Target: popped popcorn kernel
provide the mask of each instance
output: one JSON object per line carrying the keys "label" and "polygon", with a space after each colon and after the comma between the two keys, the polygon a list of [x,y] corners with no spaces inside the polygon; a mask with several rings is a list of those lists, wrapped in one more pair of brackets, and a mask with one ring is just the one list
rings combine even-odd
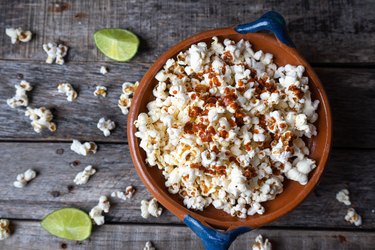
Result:
{"label": "popped popcorn kernel", "polygon": [[272,246],[268,239],[263,240],[263,236],[262,235],[258,235],[255,240],[255,242],[252,246],[252,249],[255,250],[272,250]]}
{"label": "popped popcorn kernel", "polygon": [[96,153],[97,149],[97,145],[93,142],[87,142],[81,143],[80,141],[73,139],[70,149],[78,154],[85,156],[86,156],[91,153],[94,154]]}
{"label": "popped popcorn kernel", "polygon": [[345,220],[350,223],[355,225],[356,226],[361,226],[362,224],[362,217],[356,212],[354,208],[350,208],[347,210],[347,214],[345,216]]}
{"label": "popped popcorn kernel", "polygon": [[340,202],[348,206],[352,205],[351,204],[349,196],[349,191],[347,189],[343,189],[339,191],[336,195],[336,199]]}
{"label": "popped popcorn kernel", "polygon": [[121,191],[116,191],[112,192],[111,197],[115,197],[125,201],[126,200],[132,198],[132,197],[136,190],[135,190],[133,186],[128,186],[127,188],[126,186],[125,192]]}
{"label": "popped popcorn kernel", "polygon": [[97,125],[97,128],[103,132],[104,136],[108,137],[111,133],[110,131],[114,129],[115,129],[115,123],[112,121],[108,119],[106,121],[104,117],[100,119]]}
{"label": "popped popcorn kernel", "polygon": [[25,116],[28,116],[32,122],[31,123],[32,127],[33,127],[35,132],[37,133],[41,133],[44,128],[47,128],[52,132],[56,131],[56,125],[53,121],[52,123],[53,117],[52,112],[48,109],[44,107],[37,108],[33,109],[34,108],[27,107],[26,111],[25,112]]}
{"label": "popped popcorn kernel", "polygon": [[83,171],[78,173],[75,178],[74,181],[75,184],[78,185],[82,185],[87,183],[91,176],[92,176],[96,173],[96,169],[94,169],[92,165],[88,165]]}
{"label": "popped popcorn kernel", "polygon": [[30,83],[24,80],[22,80],[19,84],[15,85],[16,91],[16,92],[15,96],[9,99],[7,99],[7,103],[9,107],[15,108],[21,106],[28,106],[28,99],[27,92],[31,91],[32,89]]}
{"label": "popped popcorn kernel", "polygon": [[102,86],[98,85],[97,87],[96,85],[96,90],[94,92],[94,96],[98,97],[99,96],[106,97],[107,95],[107,88],[104,86]]}
{"label": "popped popcorn kernel", "polygon": [[94,221],[96,225],[103,225],[105,221],[105,218],[103,214],[101,213],[108,213],[110,208],[110,203],[107,197],[105,196],[101,196],[99,200],[99,201],[98,205],[91,209],[89,215]]}
{"label": "popped popcorn kernel", "polygon": [[10,221],[6,219],[0,219],[0,240],[4,240],[10,237],[11,232],[10,229]]}
{"label": "popped popcorn kernel", "polygon": [[29,169],[24,172],[24,173],[17,175],[17,180],[13,183],[14,187],[21,188],[25,187],[28,183],[29,182],[35,178],[36,178],[36,172],[34,170],[30,169]]}
{"label": "popped popcorn kernel", "polygon": [[160,207],[159,206],[157,200],[154,198],[149,201],[145,200],[142,200],[141,203],[141,216],[146,219],[149,218],[150,215],[155,217],[159,217],[162,213],[163,209]]}
{"label": "popped popcorn kernel", "polygon": [[78,95],[76,91],[74,89],[70,83],[60,83],[57,88],[59,93],[63,93],[67,96],[67,100],[70,102],[74,101],[77,97]]}
{"label": "popped popcorn kernel", "polygon": [[100,71],[101,74],[104,75],[108,73],[108,69],[104,66],[101,66]]}
{"label": "popped popcorn kernel", "polygon": [[[168,59],[162,69],[155,75],[156,83],[152,92],[154,99],[147,104],[147,112],[138,114],[138,118],[134,123],[137,129],[135,136],[140,139],[140,147],[146,152],[146,161],[149,166],[160,169],[165,178],[165,185],[170,193],[181,195],[184,206],[190,209],[202,211],[212,204],[216,208],[239,218],[266,213],[262,203],[276,198],[283,190],[283,183],[286,178],[305,186],[308,182],[309,175],[316,167],[316,161],[309,157],[310,153],[303,139],[313,137],[318,134],[314,123],[318,118],[317,109],[320,101],[314,100],[309,89],[309,80],[302,65],[276,65],[272,54],[260,50],[254,51],[249,41],[241,40],[237,42],[227,39],[221,41],[214,36],[211,43],[200,42],[181,52],[174,58]],[[131,84],[123,84],[122,106],[130,106],[131,100],[128,94],[132,92]]]}
{"label": "popped popcorn kernel", "polygon": [[15,29],[13,28],[6,28],[5,32],[7,33],[5,34],[11,38],[11,43],[14,44],[18,42],[19,41],[23,42],[27,42],[31,40],[32,36],[32,33],[29,31],[24,31],[20,28]]}
{"label": "popped popcorn kernel", "polygon": [[147,241],[144,248],[142,249],[145,250],[156,250],[156,249],[153,245],[151,241]]}
{"label": "popped popcorn kernel", "polygon": [[67,46],[60,44],[58,45],[54,43],[46,43],[48,44],[43,44],[43,49],[47,54],[46,64],[51,64],[55,62],[57,64],[63,65],[65,63],[64,58],[66,56],[69,49]]}
{"label": "popped popcorn kernel", "polygon": [[127,82],[123,83],[122,88],[122,93],[118,102],[118,105],[124,115],[127,115],[129,111],[130,105],[131,107],[132,96],[135,91],[139,85],[139,83],[138,81],[133,84],[134,83]]}

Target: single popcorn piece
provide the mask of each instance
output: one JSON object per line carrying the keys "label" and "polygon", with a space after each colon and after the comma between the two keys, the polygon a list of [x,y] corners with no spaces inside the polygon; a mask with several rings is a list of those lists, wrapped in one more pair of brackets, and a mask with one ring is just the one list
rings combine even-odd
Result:
{"label": "single popcorn piece", "polygon": [[101,74],[104,75],[108,73],[108,69],[104,66],[101,66],[100,71]]}
{"label": "single popcorn piece", "polygon": [[144,248],[142,249],[145,250],[156,250],[156,249],[153,245],[151,241],[147,241]]}
{"label": "single popcorn piece", "polygon": [[80,141],[73,139],[73,141],[70,148],[71,148],[71,150],[81,155],[86,156],[91,153],[94,154],[97,152],[97,145],[93,142],[89,142],[81,143]]}
{"label": "single popcorn piece", "polygon": [[95,224],[99,225],[103,225],[105,221],[105,219],[102,213],[108,213],[110,208],[110,203],[107,197],[105,196],[101,196],[99,200],[99,201],[98,205],[91,209],[89,216],[94,220]]}
{"label": "single popcorn piece", "polygon": [[122,88],[122,93],[118,102],[118,105],[124,115],[127,115],[129,111],[130,105],[131,107],[132,96],[135,91],[139,85],[139,83],[138,81],[133,84],[134,83],[127,82],[123,83]]}
{"label": "single popcorn piece", "polygon": [[162,209],[163,208],[159,207],[157,200],[154,198],[149,201],[145,200],[142,200],[141,203],[141,216],[146,219],[151,215],[155,217],[159,217],[162,213]]}
{"label": "single popcorn piece", "polygon": [[30,41],[32,37],[32,33],[29,31],[24,31],[20,28],[15,29],[13,28],[6,28],[5,32],[7,33],[5,34],[11,38],[11,43],[14,44],[18,42],[16,41],[26,42]]}
{"label": "single popcorn piece", "polygon": [[136,190],[135,190],[133,186],[128,186],[127,188],[126,186],[125,192],[121,191],[118,191],[112,192],[111,197],[115,197],[120,199],[125,200],[132,198],[132,197]]}
{"label": "single popcorn piece", "polygon": [[94,94],[97,98],[99,96],[106,97],[107,93],[107,88],[104,86],[99,86],[101,85],[97,86],[96,87],[96,91],[95,89]]}
{"label": "single popcorn piece", "polygon": [[105,120],[105,118],[101,118],[98,123],[97,126],[97,128],[103,132],[104,136],[108,137],[111,133],[110,131],[114,129],[115,129],[115,123],[112,121],[108,119],[109,120]]}
{"label": "single popcorn piece", "polygon": [[64,58],[67,54],[69,48],[67,46],[60,44],[58,45],[54,43],[46,43],[48,44],[43,44],[43,48],[45,52],[46,52],[48,56],[46,60],[46,63],[51,64],[55,62],[57,64],[63,65],[65,63]]}
{"label": "single popcorn piece", "polygon": [[27,92],[31,91],[32,89],[30,83],[24,80],[22,80],[19,84],[15,85],[16,91],[16,92],[15,96],[7,100],[7,103],[9,107],[15,108],[21,106],[28,106],[28,99]]}
{"label": "single popcorn piece", "polygon": [[347,189],[343,189],[341,190],[336,194],[336,198],[339,202],[343,203],[348,206],[352,205],[351,204],[349,196],[349,191]]}
{"label": "single popcorn piece", "polygon": [[[176,57],[168,59],[165,64],[155,76],[155,84],[152,92],[153,100],[147,103],[145,113],[140,113],[134,124],[137,129],[135,136],[139,138],[139,146],[145,151],[147,166],[160,168],[165,179],[165,185],[170,193],[179,195],[188,209],[202,211],[211,205],[235,217],[242,218],[267,212],[262,203],[275,199],[284,189],[284,180],[289,179],[304,185],[308,184],[310,174],[316,167],[315,159],[311,159],[309,147],[304,141],[308,138],[313,138],[318,132],[314,124],[318,119],[319,100],[315,100],[310,90],[309,80],[302,65],[275,65],[273,54],[254,50],[251,43],[245,40],[235,41],[213,37],[211,42],[200,42],[179,53]],[[130,92],[134,91],[131,83],[124,83],[122,99],[126,108],[131,104]],[[143,203],[144,211],[148,204]]]}
{"label": "single popcorn piece", "polygon": [[92,165],[88,165],[83,171],[78,173],[75,178],[74,181],[75,184],[78,185],[82,185],[87,183],[91,176],[95,174],[96,173],[96,169],[94,169]]}
{"label": "single popcorn piece", "polygon": [[6,219],[0,219],[0,240],[4,240],[10,237],[10,221]]}
{"label": "single popcorn piece", "polygon": [[362,224],[362,217],[356,212],[354,208],[349,208],[345,217],[345,220],[356,226],[361,226]]}
{"label": "single popcorn piece", "polygon": [[56,131],[56,125],[53,121],[52,123],[53,117],[52,112],[48,109],[44,107],[37,108],[33,109],[34,108],[27,107],[26,111],[25,112],[25,116],[28,116],[32,122],[31,123],[32,127],[33,127],[35,132],[40,133],[44,129],[42,128],[47,128],[52,132]]}
{"label": "single popcorn piece", "polygon": [[262,235],[258,235],[255,240],[255,242],[252,246],[252,249],[255,250],[270,250],[272,249],[272,245],[271,244],[267,238],[263,241],[263,237]]}
{"label": "single popcorn piece", "polygon": [[17,180],[13,183],[14,187],[21,188],[23,188],[25,186],[32,180],[36,177],[36,172],[34,170],[30,169],[28,169],[22,174],[17,175]]}
{"label": "single popcorn piece", "polygon": [[77,97],[78,94],[77,93],[74,89],[70,83],[60,83],[57,88],[59,93],[63,93],[66,94],[67,98],[68,101],[70,102],[74,101]]}

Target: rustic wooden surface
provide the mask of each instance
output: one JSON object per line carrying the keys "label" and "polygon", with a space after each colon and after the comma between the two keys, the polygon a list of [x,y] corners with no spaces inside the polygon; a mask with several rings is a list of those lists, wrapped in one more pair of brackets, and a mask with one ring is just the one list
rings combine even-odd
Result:
{"label": "rustic wooden surface", "polygon": [[[249,249],[257,234],[261,233],[270,238],[275,249],[373,249],[375,236],[375,177],[374,173],[375,157],[374,109],[375,101],[375,43],[375,10],[373,1],[259,1],[165,1],[159,0],[139,1],[32,1],[0,1],[0,101],[0,169],[0,218],[10,218],[14,226],[14,234],[10,239],[0,242],[0,249],[142,249],[146,240],[152,240],[159,249],[201,249],[197,238],[175,217],[167,211],[159,218],[141,219],[139,207],[141,199],[151,197],[136,174],[130,159],[125,131],[126,116],[122,115],[117,105],[122,82],[139,80],[154,60],[170,46],[185,38],[198,32],[217,27],[231,26],[257,18],[266,11],[273,9],[283,14],[287,20],[291,35],[300,51],[315,68],[327,91],[332,108],[334,129],[334,144],[330,161],[318,187],[295,211],[263,228],[241,236],[234,244],[232,249]],[[99,196],[125,187],[131,184],[138,188],[133,200],[125,201],[113,200],[113,208],[107,217],[107,225],[96,228],[91,238],[80,244],[60,240],[47,234],[39,227],[38,222],[48,213],[58,208],[74,206],[87,211],[96,204]],[[93,31],[104,27],[116,27],[127,28],[138,34],[142,40],[140,51],[130,63],[114,63],[103,56],[94,46],[92,37]],[[14,84],[19,82],[22,77],[34,86],[30,100],[31,107],[45,106],[52,108],[58,128],[56,133],[34,134],[23,109],[10,109],[4,100],[14,95]],[[60,41],[71,47],[65,66],[44,64],[45,54],[41,47],[43,42]],[[347,208],[335,200],[335,193],[342,188],[349,188],[353,205],[363,217],[363,226],[356,228],[343,220]],[[96,155],[82,157],[69,150],[71,138],[97,141],[100,149]],[[5,36],[4,28],[20,26],[32,30],[36,36],[27,44],[11,45],[9,38]],[[38,177],[22,190],[14,188],[12,184],[16,176],[28,168],[37,169]],[[86,185],[77,187],[73,183],[74,176],[88,164],[93,164],[99,171]],[[64,95],[57,93],[56,86],[61,81],[68,81],[80,92],[76,102],[68,103]],[[110,137],[104,137],[96,127],[97,121],[104,116],[114,120],[118,126]],[[93,92],[97,83],[109,87],[107,99],[94,97]],[[105,76],[100,74],[99,69],[104,64],[111,71]]]}

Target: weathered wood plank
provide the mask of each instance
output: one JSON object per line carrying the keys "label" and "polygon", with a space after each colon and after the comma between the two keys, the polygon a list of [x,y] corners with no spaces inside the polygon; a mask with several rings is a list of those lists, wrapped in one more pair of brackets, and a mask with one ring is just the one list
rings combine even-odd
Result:
{"label": "weathered wood plank", "polygon": [[[147,220],[141,218],[139,209],[141,200],[151,197],[139,179],[131,162],[127,145],[117,144],[99,144],[99,150],[97,154],[85,158],[70,151],[68,143],[0,143],[1,158],[0,163],[0,189],[0,217],[23,219],[40,219],[50,212],[58,208],[74,206],[88,211],[97,204],[100,195],[107,195],[116,190],[122,190],[128,185],[135,185],[137,192],[132,200],[124,201],[113,200],[113,205],[111,211],[106,218],[110,222],[153,223],[181,223],[177,218],[167,211],[160,218],[151,218]],[[373,150],[334,150],[329,164],[317,189],[310,195],[306,201],[290,214],[271,224],[271,226],[317,228],[349,228],[354,230],[354,226],[347,224],[344,220],[347,207],[336,201],[335,196],[338,191],[346,187],[350,190],[353,207],[363,216],[363,229],[373,229],[375,225],[375,215],[372,211],[375,207],[373,167],[375,163]],[[28,168],[34,168],[38,173],[38,177],[23,189],[14,188],[12,184],[18,174],[24,171]],[[74,176],[88,164],[94,165],[98,171],[85,186],[74,186],[73,182]],[[71,163],[78,160],[81,164],[77,166]]]}
{"label": "weathered wood plank", "polygon": [[[104,63],[72,63],[64,66],[54,65],[47,65],[43,63],[17,62],[11,63],[4,61],[0,61],[0,85],[0,140],[57,140],[62,141],[78,138],[84,140],[89,140],[111,142],[126,142],[125,128],[126,116],[122,115],[117,105],[117,101],[121,92],[121,84],[125,81],[135,81],[140,79],[150,65],[141,63],[133,64],[107,64],[111,72],[104,76],[99,73],[99,68]],[[334,147],[348,147],[375,148],[375,134],[373,128],[375,121],[372,108],[375,104],[375,69],[337,68],[317,68],[318,73],[327,90],[332,108],[334,131]],[[54,134],[47,132],[40,135],[35,133],[29,123],[28,118],[24,116],[22,109],[14,110],[7,106],[6,99],[12,97],[15,92],[14,85],[20,81],[16,78],[20,73],[35,87],[29,95],[31,101],[30,106],[37,107],[44,105],[48,107],[54,108],[54,113],[58,128]],[[68,81],[79,91],[79,98],[73,103],[67,102],[65,96],[57,92],[57,82]],[[118,127],[111,136],[106,138],[96,127],[96,123],[103,115],[117,122]],[[109,87],[107,98],[98,98],[93,95],[96,84],[103,84]]]}
{"label": "weathered wood plank", "polygon": [[[10,250],[22,249],[37,250],[43,249],[47,250],[52,249],[74,249],[79,250],[90,249],[137,250],[142,249],[147,241],[151,240],[156,248],[161,250],[176,249],[184,250],[199,249],[203,248],[197,236],[190,230],[186,227],[174,226],[176,227],[149,225],[145,226],[139,225],[105,225],[95,229],[90,239],[82,242],[67,241],[50,235],[41,228],[38,222],[20,221],[14,221],[13,224],[15,228],[14,234],[8,239],[0,242],[0,248]],[[255,230],[238,237],[231,247],[230,250],[237,250],[250,249],[257,235],[261,234],[269,239],[274,249],[282,250],[297,249],[312,249],[316,250],[335,249],[357,249],[359,250],[372,249],[375,243],[375,233],[371,232],[331,231],[293,230],[263,230]]]}
{"label": "weathered wood plank", "polygon": [[[92,34],[98,29],[106,27],[116,27],[127,28],[137,33],[142,40],[142,47],[134,62],[151,62],[170,46],[193,34],[213,28],[231,26],[253,20],[259,17],[268,10],[276,10],[283,14],[286,18],[291,35],[301,52],[309,61],[319,63],[325,62],[329,63],[334,62],[356,63],[363,62],[373,63],[375,59],[373,44],[375,38],[374,25],[375,9],[371,0],[361,1],[287,1],[252,1],[251,4],[238,0],[214,1],[205,0],[201,1],[171,1],[165,2],[157,0],[147,1],[74,1],[70,0],[57,2],[52,0],[26,1],[16,0],[10,4],[4,0],[0,5],[0,55],[0,59],[34,60],[41,61],[45,60],[45,55],[41,47],[43,43],[51,41],[62,41],[71,47],[69,61],[102,61],[107,59],[97,51],[93,43]],[[2,30],[6,27],[17,27],[20,26],[31,29],[36,35],[30,43],[11,46],[8,38]]]}

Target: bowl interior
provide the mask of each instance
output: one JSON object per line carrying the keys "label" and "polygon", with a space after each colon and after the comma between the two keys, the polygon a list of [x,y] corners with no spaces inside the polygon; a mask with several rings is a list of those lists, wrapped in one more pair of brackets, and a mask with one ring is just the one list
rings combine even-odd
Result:
{"label": "bowl interior", "polygon": [[[317,183],[326,163],[330,148],[331,140],[331,117],[327,99],[323,88],[318,78],[312,69],[303,58],[299,56],[296,50],[286,46],[269,34],[253,33],[243,35],[236,33],[232,28],[225,28],[204,32],[189,38],[181,42],[170,49],[157,60],[145,75],[140,83],[140,86],[134,96],[132,106],[128,118],[128,132],[129,144],[133,161],[137,171],[142,180],[151,193],[157,198],[160,203],[181,219],[188,214],[199,220],[216,228],[224,229],[233,228],[241,226],[258,227],[274,220],[280,217],[295,208],[312,190]],[[147,112],[146,106],[149,101],[153,100],[152,90],[157,83],[157,81],[154,77],[159,70],[163,67],[167,59],[174,57],[180,52],[189,48],[191,44],[203,41],[210,44],[212,36],[217,36],[221,41],[225,38],[231,39],[237,42],[241,39],[248,39],[253,46],[253,49],[271,53],[274,55],[274,61],[278,66],[287,64],[302,65],[306,68],[306,74],[309,78],[310,90],[311,90],[313,99],[318,99],[320,103],[318,111],[319,118],[316,124],[319,135],[307,141],[310,152],[310,157],[317,161],[317,168],[310,174],[308,184],[303,186],[294,181],[284,180],[284,191],[273,200],[263,203],[266,211],[263,215],[248,216],[245,220],[230,216],[226,213],[211,206],[202,211],[192,211],[183,206],[182,199],[177,195],[170,194],[164,184],[165,180],[160,170],[156,167],[149,167],[145,162],[146,155],[143,150],[139,148],[139,141],[134,135],[136,129],[133,124],[140,112]]]}

